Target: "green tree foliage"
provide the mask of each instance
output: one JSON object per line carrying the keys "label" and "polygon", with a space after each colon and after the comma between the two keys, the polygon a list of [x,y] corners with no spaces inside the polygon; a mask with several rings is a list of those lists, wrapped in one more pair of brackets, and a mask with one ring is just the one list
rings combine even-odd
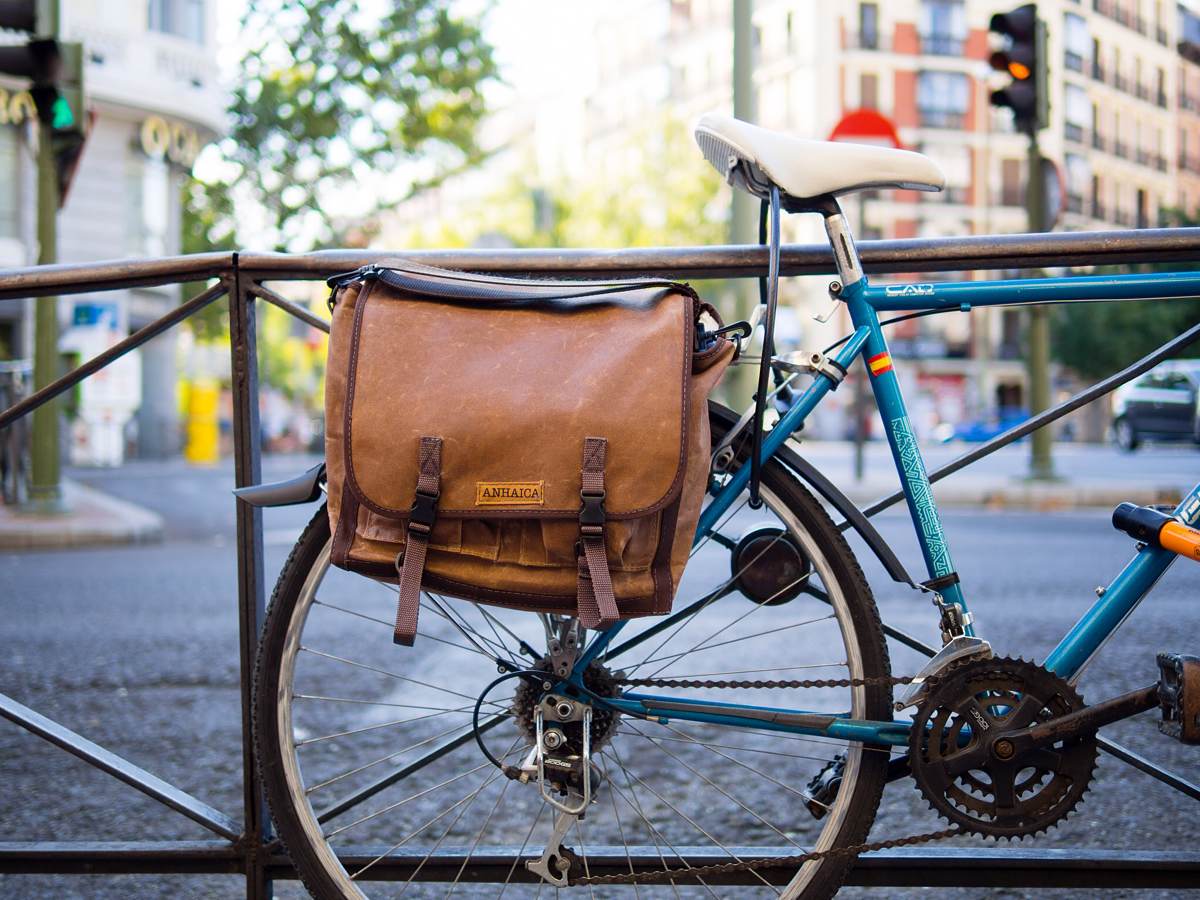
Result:
{"label": "green tree foliage", "polygon": [[[403,198],[413,182],[434,180],[478,158],[475,129],[485,110],[484,85],[496,76],[496,65],[478,24],[455,15],[453,0],[397,0],[371,5],[352,0],[252,0],[243,22],[243,35],[250,37],[230,104],[231,130],[219,146],[223,162],[220,179],[192,184],[186,192],[190,249],[221,247],[226,240],[293,249],[344,241],[349,230],[366,230],[379,211]],[[256,234],[237,234],[239,220],[253,222]],[[406,163],[412,163],[407,177],[397,172]]]}
{"label": "green tree foliage", "polygon": [[[1064,304],[1056,308],[1053,323],[1053,352],[1056,359],[1086,378],[1098,379],[1127,366],[1177,335],[1200,322],[1200,299],[1155,301]],[[1188,267],[1175,263],[1132,267],[1138,271],[1177,271]],[[1174,225],[1191,226],[1199,224],[1198,220],[1177,212],[1172,215]],[[1182,354],[1191,357],[1200,354],[1200,348],[1194,345]],[[1101,270],[1109,272],[1130,271],[1126,268]]]}

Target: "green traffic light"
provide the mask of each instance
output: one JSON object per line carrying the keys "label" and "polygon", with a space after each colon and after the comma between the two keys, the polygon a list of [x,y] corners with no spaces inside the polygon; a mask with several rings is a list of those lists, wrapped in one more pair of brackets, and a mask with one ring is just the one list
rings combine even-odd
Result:
{"label": "green traffic light", "polygon": [[75,123],[75,118],[70,106],[66,98],[60,95],[55,99],[52,109],[52,128],[59,130],[71,128]]}

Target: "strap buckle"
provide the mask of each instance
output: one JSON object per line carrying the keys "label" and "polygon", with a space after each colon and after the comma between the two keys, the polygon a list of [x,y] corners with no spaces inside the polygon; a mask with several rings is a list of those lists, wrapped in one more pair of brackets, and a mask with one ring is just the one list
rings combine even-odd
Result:
{"label": "strap buckle", "polygon": [[410,512],[408,528],[420,534],[429,534],[436,520],[436,511],[439,491],[425,492],[418,489],[414,495],[414,500]]}
{"label": "strap buckle", "polygon": [[606,492],[603,490],[593,493],[581,491],[582,508],[579,517],[581,533],[585,536],[599,536],[603,534],[603,527],[606,520],[606,512],[604,506]]}

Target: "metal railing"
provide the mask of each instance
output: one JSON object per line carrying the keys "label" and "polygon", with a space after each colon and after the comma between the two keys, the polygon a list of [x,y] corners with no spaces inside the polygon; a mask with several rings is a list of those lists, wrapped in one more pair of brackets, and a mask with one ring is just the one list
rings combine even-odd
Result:
{"label": "metal railing", "polygon": [[[243,874],[248,898],[269,898],[271,879],[294,877],[288,858],[272,837],[255,762],[251,725],[251,695],[255,649],[265,607],[261,510],[236,500],[238,642],[241,702],[242,807],[237,816],[212,806],[2,693],[0,715],[207,828],[214,840],[107,843],[103,841],[0,842],[0,873],[138,873]],[[0,431],[117,359],[215,302],[228,303],[232,370],[234,475],[237,487],[258,483],[261,472],[258,418],[257,311],[260,300],[277,306],[317,328],[328,330],[328,323],[268,286],[271,282],[316,280],[397,254],[354,250],[292,255],[265,253],[211,253],[151,260],[37,267],[0,272],[0,301],[192,282],[212,282],[197,295],[60,378],[0,412]],[[868,885],[994,885],[1182,888],[1200,883],[1200,856],[1193,852],[970,848],[876,852],[857,861],[848,883]],[[1165,229],[1126,233],[1082,233],[862,242],[864,268],[875,274],[1151,263],[1191,263],[1200,258],[1200,229]],[[766,272],[767,250],[761,247],[717,246],[674,249],[425,251],[406,254],[428,264],[500,274],[587,278],[653,276],[681,279],[758,277]],[[1200,337],[1198,325],[1139,362],[930,473],[934,482],[1109,392]],[[826,245],[784,247],[781,271],[787,275],[833,273],[833,259]],[[1200,787],[1101,737],[1105,751],[1193,798],[1200,799]],[[446,868],[398,853],[372,868],[373,878],[436,877]],[[511,857],[477,861],[467,877],[483,880],[509,871]],[[899,492],[863,509],[870,516],[900,500]],[[933,649],[909,639],[908,645],[932,654]]]}

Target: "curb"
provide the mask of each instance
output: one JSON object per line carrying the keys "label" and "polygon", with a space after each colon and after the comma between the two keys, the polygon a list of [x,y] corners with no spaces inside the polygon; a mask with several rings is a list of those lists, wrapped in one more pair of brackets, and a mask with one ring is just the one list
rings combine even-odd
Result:
{"label": "curb", "polygon": [[101,492],[74,481],[63,480],[63,494],[70,511],[56,515],[33,515],[0,506],[0,551],[43,550],[150,543],[162,541],[164,526],[162,517],[148,509]]}

